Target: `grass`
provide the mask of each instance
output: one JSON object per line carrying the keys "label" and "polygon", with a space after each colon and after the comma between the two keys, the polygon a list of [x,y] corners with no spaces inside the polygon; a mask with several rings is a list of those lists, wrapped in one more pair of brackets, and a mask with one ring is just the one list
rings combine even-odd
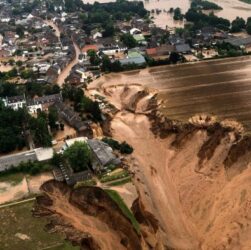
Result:
{"label": "grass", "polygon": [[131,182],[131,177],[129,176],[121,180],[115,181],[111,183],[107,184],[110,186],[118,186],[123,185],[127,183]]}
{"label": "grass", "polygon": [[85,186],[95,186],[97,184],[96,180],[92,179],[90,179],[88,180],[82,181],[77,183],[74,187],[75,188],[77,188]]}
{"label": "grass", "polygon": [[[44,229],[47,222],[44,218],[36,218],[32,217],[31,211],[33,207],[33,202],[28,202],[22,204],[6,208],[0,209],[0,219],[1,223],[0,232],[0,243],[1,241],[0,249],[9,250],[17,249],[34,250],[40,250],[44,249],[53,250],[79,250],[79,247],[74,247],[69,243],[65,241],[63,235],[56,233],[47,233]],[[23,234],[28,236],[30,238],[27,240],[23,240],[19,239],[16,235],[18,233]]]}
{"label": "grass", "polygon": [[0,182],[8,182],[12,184],[10,185],[14,185],[12,186],[16,185],[22,181],[24,177],[24,174],[20,173],[12,173],[8,174],[1,174],[0,177]]}
{"label": "grass", "polygon": [[131,211],[124,202],[123,200],[117,192],[113,190],[105,189],[106,193],[114,200],[119,207],[123,213],[131,222],[134,228],[139,235],[140,233],[140,228],[139,224],[134,216]]}
{"label": "grass", "polygon": [[246,3],[251,4],[251,0],[240,0],[241,2],[245,2]]}
{"label": "grass", "polygon": [[122,170],[122,171],[116,174],[107,175],[109,174],[107,174],[103,176],[100,178],[100,182],[103,183],[111,181],[116,180],[127,177],[129,176],[129,172],[125,170]]}

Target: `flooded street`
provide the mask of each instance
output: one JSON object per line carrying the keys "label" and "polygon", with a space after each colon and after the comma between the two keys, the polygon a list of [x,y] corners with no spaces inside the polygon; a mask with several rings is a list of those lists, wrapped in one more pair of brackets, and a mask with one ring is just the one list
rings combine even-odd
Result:
{"label": "flooded street", "polygon": [[[171,8],[177,8],[177,7],[181,8],[183,15],[189,9],[191,1],[189,0],[145,0],[144,3],[146,9],[150,11],[154,9],[158,9],[162,11],[159,15],[155,14],[153,15],[154,19],[153,19],[157,26],[164,28],[166,28],[166,25],[171,28],[177,27],[181,27],[184,25],[183,22],[178,22],[173,20],[173,17],[166,12]],[[234,20],[238,16],[247,19],[251,14],[251,5],[237,0],[209,0],[217,4],[224,9],[215,13],[219,16],[230,20],[230,21]],[[96,1],[101,3],[110,2],[114,0],[88,0],[83,2],[93,3]]]}
{"label": "flooded street", "polygon": [[76,55],[73,61],[70,62],[63,70],[59,75],[57,80],[57,84],[60,86],[62,86],[63,85],[65,80],[68,76],[69,75],[72,68],[78,63],[78,59],[80,52],[80,50],[78,46],[74,43],[74,46]]}
{"label": "flooded street", "polygon": [[112,74],[102,77],[96,81],[96,86],[102,86],[105,82],[111,85],[119,85],[118,82],[122,84],[142,84],[152,89],[158,89],[160,100],[163,100],[162,111],[171,119],[176,119],[184,121],[188,120],[192,115],[204,113],[216,115],[221,119],[227,118],[230,119],[236,119],[242,123],[251,133],[251,57],[242,57],[238,58],[211,61],[171,66],[165,66],[117,74]]}
{"label": "flooded street", "polygon": [[[60,86],[62,86],[63,85],[65,80],[68,76],[69,75],[72,68],[78,63],[78,59],[80,52],[80,50],[78,46],[74,43],[74,46],[76,55],[73,61],[70,62],[62,71],[59,75],[57,80],[57,84]],[[50,20],[46,20],[45,23],[53,28],[54,30],[55,35],[60,39],[60,31],[56,24],[52,21]]]}

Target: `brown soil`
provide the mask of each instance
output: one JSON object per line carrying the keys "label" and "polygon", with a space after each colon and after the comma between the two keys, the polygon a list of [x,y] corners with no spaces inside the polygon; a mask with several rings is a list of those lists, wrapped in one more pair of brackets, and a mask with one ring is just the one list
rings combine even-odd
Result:
{"label": "brown soil", "polygon": [[113,249],[124,250],[122,249],[138,250],[142,249],[140,236],[138,236],[129,220],[125,217],[117,205],[101,188],[95,187],[83,187],[76,189],[72,189],[65,184],[54,181],[48,181],[47,183],[43,184],[41,188],[44,193],[43,196],[38,197],[34,212],[34,216],[48,216],[51,221],[50,225],[47,227],[51,230],[54,230],[64,232],[67,238],[75,244],[81,246],[81,249]]}
{"label": "brown soil", "polygon": [[[143,105],[139,97],[143,91],[138,85],[116,87],[110,86],[106,89],[103,83],[101,94],[105,95],[120,111],[112,118],[110,131],[115,138],[121,141],[125,140],[134,147],[134,151],[131,161],[131,170],[134,174],[134,182],[140,198],[133,204],[133,210],[143,229],[143,235],[147,243],[154,249],[189,249],[194,250],[201,249],[205,250],[218,249],[251,249],[250,235],[251,231],[250,202],[251,171],[250,167],[251,157],[250,137],[245,137],[240,133],[242,126],[235,122],[225,121],[217,123],[215,118],[206,115],[194,117],[186,124],[163,117],[157,110],[157,106],[153,99],[153,94],[148,90],[149,98],[143,97],[148,104]],[[153,108],[149,115],[149,105]]]}

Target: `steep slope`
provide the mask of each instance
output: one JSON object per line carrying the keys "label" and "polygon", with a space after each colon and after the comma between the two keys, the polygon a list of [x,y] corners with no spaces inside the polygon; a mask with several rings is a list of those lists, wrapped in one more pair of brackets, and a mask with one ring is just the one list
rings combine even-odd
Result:
{"label": "steep slope", "polygon": [[[251,157],[251,138],[242,136],[242,126],[235,122],[229,121],[218,123],[212,118],[205,115],[192,118],[188,124],[184,124],[169,120],[154,110],[149,115],[149,108],[146,115],[135,112],[129,112],[125,104],[112,120],[111,129],[113,136],[120,140],[125,140],[135,148],[132,169],[135,174],[134,180],[139,192],[141,208],[154,216],[158,222],[157,237],[160,241],[154,246],[160,245],[176,249],[251,249],[250,233],[251,191],[251,171],[250,167]],[[126,100],[134,100],[138,98],[121,95],[122,101]],[[126,94],[134,92],[127,89]],[[120,93],[124,91],[120,89]]]}
{"label": "steep slope", "polygon": [[51,222],[48,226],[49,229],[63,232],[69,240],[78,245],[85,250],[113,249],[124,250],[122,249],[138,250],[142,249],[140,236],[139,237],[128,219],[123,214],[115,202],[101,189],[97,187],[85,187],[73,189],[63,183],[54,181],[48,181],[42,185],[43,195],[37,198],[37,201],[34,212],[34,216],[47,216]]}

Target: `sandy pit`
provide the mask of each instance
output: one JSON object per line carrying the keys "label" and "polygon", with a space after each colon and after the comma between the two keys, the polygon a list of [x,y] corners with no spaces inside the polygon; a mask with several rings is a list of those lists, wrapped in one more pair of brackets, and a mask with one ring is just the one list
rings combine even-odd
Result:
{"label": "sandy pit", "polygon": [[[150,106],[143,103],[143,98],[149,101],[145,96],[140,99],[138,97],[142,91],[138,85],[125,83],[123,87],[120,80],[119,86],[112,86],[111,82],[97,86],[100,91],[108,100],[120,110],[113,118],[111,124],[111,133],[116,139],[127,142],[133,146],[134,150],[131,161],[131,170],[134,174],[134,182],[138,192],[141,211],[146,218],[150,213],[157,221],[155,236],[155,247],[177,249],[197,250],[226,249],[251,249],[250,232],[251,192],[249,192],[251,184],[251,158],[250,154],[251,146],[251,139],[242,135],[243,127],[236,122],[226,121],[218,124],[216,120],[210,119],[206,116],[191,119],[189,124],[176,124],[161,116],[155,110],[151,114],[142,107]],[[95,90],[95,83],[89,87]]]}

